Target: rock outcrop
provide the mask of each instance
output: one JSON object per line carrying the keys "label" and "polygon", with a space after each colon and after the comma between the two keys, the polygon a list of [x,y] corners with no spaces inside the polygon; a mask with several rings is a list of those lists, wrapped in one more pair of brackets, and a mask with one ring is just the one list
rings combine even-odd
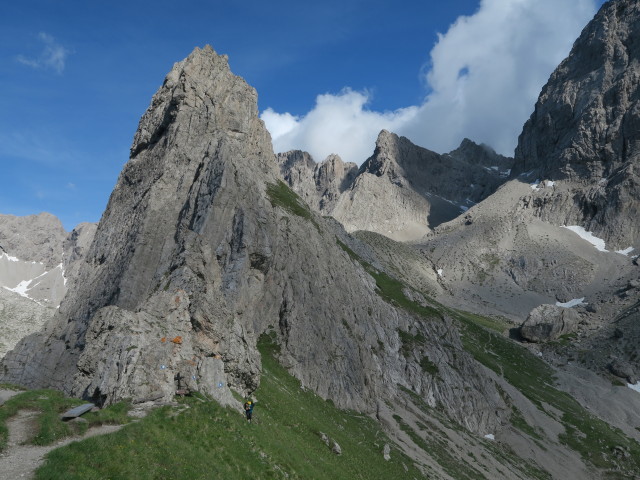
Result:
{"label": "rock outcrop", "polygon": [[580,320],[578,313],[572,309],[548,304],[544,304],[533,309],[523,324],[520,329],[521,336],[526,340],[533,342],[545,342],[555,340],[561,336],[575,332],[577,325]]}
{"label": "rock outcrop", "polygon": [[619,0],[606,3],[576,41],[570,54],[553,73],[541,93],[531,117],[525,125],[516,149],[514,175],[524,179],[554,180],[558,188],[554,195],[534,195],[532,205],[541,218],[558,224],[579,225],[603,239],[616,250],[639,245],[640,225],[636,220],[640,215],[640,178],[638,173],[640,152],[640,45],[636,40],[640,35],[640,5],[634,0]]}
{"label": "rock outcrop", "polygon": [[[303,384],[339,406],[374,411],[381,400],[392,399],[401,387],[414,391],[430,406],[439,406],[467,428],[480,432],[497,427],[505,405],[493,381],[488,380],[463,348],[452,321],[439,316],[426,320],[383,300],[372,276],[382,274],[356,258],[356,241],[314,212],[282,182],[268,133],[258,115],[255,90],[229,71],[227,59],[205,46],[174,66],[142,118],[131,149],[131,158],[122,171],[75,282],[54,318],[41,333],[25,338],[0,364],[0,379],[33,387],[52,386],[106,405],[120,399],[167,401],[173,397],[177,385],[206,393],[226,404],[234,404],[231,389],[246,395],[259,384],[261,363],[256,346],[259,336],[269,334],[280,346],[280,360]],[[439,374],[422,369],[426,357]],[[335,158],[329,171],[340,165]]]}

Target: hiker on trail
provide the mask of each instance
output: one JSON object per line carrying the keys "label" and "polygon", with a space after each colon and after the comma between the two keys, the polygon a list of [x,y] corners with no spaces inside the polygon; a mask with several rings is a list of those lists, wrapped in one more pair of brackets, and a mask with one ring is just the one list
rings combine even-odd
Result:
{"label": "hiker on trail", "polygon": [[251,400],[249,400],[244,404],[244,408],[246,416],[248,422],[251,423],[252,417],[252,413],[254,405]]}

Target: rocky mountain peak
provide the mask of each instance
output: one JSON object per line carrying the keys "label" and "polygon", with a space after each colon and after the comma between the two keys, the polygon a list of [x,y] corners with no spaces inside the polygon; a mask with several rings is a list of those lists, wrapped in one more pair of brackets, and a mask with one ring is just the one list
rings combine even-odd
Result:
{"label": "rocky mountain peak", "polygon": [[521,132],[515,156],[514,177],[530,181],[546,179],[563,182],[556,185],[558,192],[534,203],[540,217],[554,223],[582,226],[620,250],[638,244],[640,233],[637,219],[640,214],[640,178],[637,171],[640,158],[640,45],[637,40],[640,36],[640,6],[637,1],[619,0],[605,3],[592,21],[586,26],[567,57],[554,72],[540,94],[533,113]]}
{"label": "rocky mountain peak", "polygon": [[569,55],[554,72],[540,94],[533,113],[523,128],[516,151],[515,174],[537,169],[540,177],[559,178],[586,178],[610,175],[625,162],[637,159],[640,152],[640,62],[640,45],[636,40],[640,35],[640,5],[634,0],[619,0],[605,3],[595,17],[585,28],[575,43]]}
{"label": "rocky mountain peak", "polygon": [[61,263],[63,250],[61,246],[67,234],[60,220],[50,213],[43,212],[39,214],[21,217],[10,215],[0,215],[0,254],[4,252],[19,259],[31,262],[41,262],[48,268],[52,268]]}
{"label": "rocky mountain peak", "polygon": [[488,168],[492,168],[506,176],[510,175],[510,170],[513,164],[513,158],[503,156],[497,153],[489,146],[485,144],[478,144],[467,138],[464,138],[459,147],[448,154],[450,156],[459,160],[464,161],[472,165],[479,165]]}
{"label": "rocky mountain peak", "polygon": [[297,150],[277,154],[277,159],[282,177],[293,190],[311,207],[325,215],[330,215],[340,194],[346,190],[352,183],[358,169],[357,164],[349,162],[345,163],[337,154],[332,154],[320,163],[316,163],[309,153]]}
{"label": "rocky mountain peak", "polygon": [[[184,60],[175,64],[165,79],[162,86],[154,96],[149,108],[140,121],[131,149],[131,157],[135,158],[142,150],[152,147],[165,133],[172,126],[183,125],[183,121],[202,123],[196,128],[192,125],[191,130],[197,130],[206,135],[223,128],[232,135],[242,135],[250,131],[252,122],[257,115],[257,93],[241,78],[230,73],[227,55],[219,55],[208,45],[201,49],[197,48]],[[189,134],[183,127],[182,132],[175,131],[177,141],[183,140],[182,135]]]}

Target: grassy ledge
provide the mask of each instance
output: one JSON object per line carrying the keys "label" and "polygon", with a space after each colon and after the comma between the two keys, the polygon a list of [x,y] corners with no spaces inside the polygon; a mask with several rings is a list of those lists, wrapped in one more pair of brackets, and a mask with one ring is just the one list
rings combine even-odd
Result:
{"label": "grassy ledge", "polygon": [[360,263],[367,272],[376,280],[377,292],[386,302],[418,315],[426,319],[435,318],[441,319],[443,317],[438,310],[429,306],[424,306],[407,298],[403,291],[407,287],[401,282],[383,272],[376,269],[361,258],[343,242],[336,238],[337,244],[348,254],[351,259]]}
{"label": "grassy ledge", "polygon": [[276,184],[271,183],[267,184],[267,192],[270,202],[273,207],[280,207],[291,214],[301,217],[311,222],[319,232],[320,228],[317,222],[316,222],[310,209],[300,197],[289,187],[281,180],[278,180]]}

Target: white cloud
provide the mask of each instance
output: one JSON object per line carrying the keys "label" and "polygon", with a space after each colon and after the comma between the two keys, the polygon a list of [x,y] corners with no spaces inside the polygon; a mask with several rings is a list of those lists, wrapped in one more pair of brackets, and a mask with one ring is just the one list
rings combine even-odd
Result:
{"label": "white cloud", "polygon": [[404,135],[416,143],[441,153],[456,148],[464,137],[490,145],[502,154],[512,155],[523,125],[533,110],[539,92],[553,70],[568,53],[574,40],[596,11],[594,0],[482,0],[479,9],[474,15],[460,17],[438,41],[430,52],[431,64],[425,75],[430,91],[422,104],[390,112],[377,112],[366,109],[369,94],[346,89],[336,95],[326,94],[317,96],[315,108],[300,118],[268,109],[261,115],[272,135],[276,152],[299,148],[308,151],[320,161],[330,153],[338,153],[344,160],[362,163],[373,151],[375,138],[382,128]]}
{"label": "white cloud", "polygon": [[315,159],[321,160],[333,153],[337,153],[345,160],[360,163],[371,155],[376,137],[381,129],[396,130],[409,121],[417,113],[417,107],[411,107],[393,112],[380,113],[367,110],[365,107],[369,99],[368,93],[357,92],[349,89],[345,89],[337,95],[326,94],[317,96],[315,108],[302,118],[295,117],[288,113],[279,114],[268,108],[261,116],[273,138],[275,152],[279,152],[297,148],[309,151]]}
{"label": "white cloud", "polygon": [[41,31],[38,36],[39,40],[44,44],[41,53],[35,58],[26,57],[20,54],[16,59],[23,64],[35,68],[53,69],[56,73],[61,74],[65,67],[66,58],[70,52],[56,41],[54,37]]}

